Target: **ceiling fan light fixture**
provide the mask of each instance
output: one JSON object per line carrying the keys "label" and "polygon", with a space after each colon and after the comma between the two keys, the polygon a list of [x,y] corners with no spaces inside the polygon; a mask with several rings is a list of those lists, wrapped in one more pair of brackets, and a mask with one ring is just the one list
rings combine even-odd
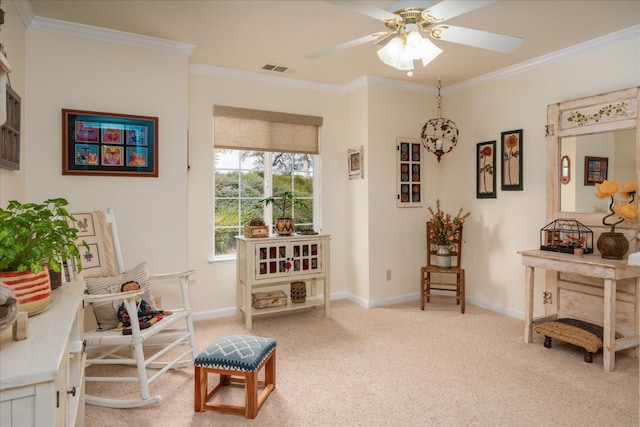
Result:
{"label": "ceiling fan light fixture", "polygon": [[378,51],[379,58],[386,64],[399,70],[413,70],[413,61],[418,59],[422,60],[423,67],[425,66],[438,56],[443,51],[428,40],[423,37],[418,30],[413,30],[394,37],[390,42]]}
{"label": "ceiling fan light fixture", "polygon": [[390,66],[394,67],[398,64],[400,56],[404,48],[402,39],[398,37],[395,37],[388,43],[383,47],[377,51],[378,56],[381,61]]}

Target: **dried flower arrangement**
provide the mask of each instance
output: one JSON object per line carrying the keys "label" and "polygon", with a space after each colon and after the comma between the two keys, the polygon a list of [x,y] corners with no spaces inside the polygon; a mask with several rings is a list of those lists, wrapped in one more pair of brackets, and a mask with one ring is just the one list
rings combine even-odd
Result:
{"label": "dried flower arrangement", "polygon": [[435,212],[431,207],[427,207],[432,216],[430,220],[431,225],[430,230],[431,235],[429,237],[438,245],[449,245],[454,241],[458,234],[461,226],[464,224],[465,220],[470,214],[469,212],[463,214],[463,207],[458,211],[457,215],[453,216],[442,211],[440,205],[439,199],[437,199]]}

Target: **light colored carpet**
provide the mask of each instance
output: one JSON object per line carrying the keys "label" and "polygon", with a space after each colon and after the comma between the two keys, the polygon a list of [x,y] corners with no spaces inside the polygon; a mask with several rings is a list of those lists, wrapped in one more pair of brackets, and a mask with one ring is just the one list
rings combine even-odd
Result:
{"label": "light colored carpet", "polygon": [[[614,372],[602,370],[602,352],[596,355],[592,364],[584,363],[582,349],[555,340],[552,350],[543,347],[543,337],[535,335],[533,344],[523,343],[523,322],[469,305],[463,316],[452,302],[440,299],[427,305],[425,311],[420,310],[418,301],[381,308],[366,309],[346,300],[333,301],[330,318],[324,318],[320,309],[254,319],[252,334],[274,338],[277,342],[276,389],[268,398],[255,420],[211,412],[195,413],[193,409],[193,370],[170,371],[151,385],[152,393],[164,395],[161,403],[140,409],[111,409],[86,405],[86,426],[266,426],[639,426],[639,364],[637,359],[618,353]],[[220,335],[230,333],[248,334],[236,317],[195,322],[199,352]],[[87,384],[88,392],[107,392],[119,396],[135,396],[135,389],[114,384],[101,385]],[[224,397],[241,400],[241,389],[234,387]]]}

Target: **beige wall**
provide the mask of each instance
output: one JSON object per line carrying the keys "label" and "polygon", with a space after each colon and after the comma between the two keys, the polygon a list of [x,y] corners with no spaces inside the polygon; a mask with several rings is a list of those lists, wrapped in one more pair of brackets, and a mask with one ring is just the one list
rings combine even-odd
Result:
{"label": "beige wall", "polygon": [[[461,149],[443,160],[445,165],[442,176],[447,196],[446,205],[452,210],[461,205],[473,212],[465,229],[465,245],[463,261],[467,270],[467,295],[471,301],[516,316],[521,316],[524,303],[523,270],[517,250],[539,248],[539,230],[546,225],[546,146],[545,131],[547,105],[563,101],[640,85],[640,39],[636,31],[634,38],[617,41],[524,72],[504,75],[501,79],[474,87],[464,88],[445,98],[449,107],[445,113],[455,120],[461,130]],[[475,199],[475,143],[492,140],[500,140],[500,132],[523,128],[524,191],[501,191],[499,181],[496,199]],[[541,314],[542,286],[533,294],[537,312]]]}
{"label": "beige wall", "polygon": [[[165,53],[154,50],[30,29],[27,33],[27,92],[26,109],[29,137],[24,145],[24,153],[29,162],[26,184],[26,200],[39,201],[49,197],[63,197],[68,200],[72,211],[114,208],[116,214],[125,260],[125,267],[130,268],[147,259],[152,272],[178,271],[187,267],[187,115],[188,75],[186,55]],[[159,124],[159,178],[97,176],[62,176],[61,171],[61,112],[62,108],[152,116],[157,116]]]}
{"label": "beige wall", "polygon": [[192,305],[195,311],[205,312],[215,310],[235,308],[235,286],[236,270],[235,261],[209,262],[213,252],[213,153],[213,131],[212,108],[215,104],[299,114],[322,116],[325,120],[320,132],[321,163],[317,166],[323,178],[321,185],[321,231],[333,234],[331,242],[332,291],[345,291],[345,258],[348,252],[345,242],[344,223],[346,180],[346,166],[345,130],[347,126],[346,99],[344,94],[287,86],[283,79],[283,85],[261,84],[244,80],[219,78],[206,67],[201,67],[189,75],[189,123],[191,171],[189,177],[189,265],[198,270],[198,286],[193,289]]}
{"label": "beige wall", "polygon": [[[288,79],[256,82],[232,74],[224,77],[203,67],[189,68],[186,55],[27,29],[24,80],[25,123],[23,150],[26,168],[22,175],[0,171],[1,201],[7,201],[6,193],[31,201],[57,195],[68,198],[74,210],[116,208],[128,268],[145,259],[155,273],[190,267],[198,271],[191,288],[193,309],[203,317],[233,314],[235,306],[235,262],[211,262],[213,212],[212,105],[217,104],[323,116],[325,121],[321,131],[321,230],[332,234],[332,291],[338,296],[347,296],[369,307],[418,298],[418,274],[424,258],[424,222],[428,217],[427,208],[395,208],[395,137],[418,137],[424,122],[436,114],[433,88],[396,87],[375,81],[347,87],[294,85]],[[443,114],[456,122],[461,132],[459,146],[439,163],[428,153],[425,165],[426,203],[431,206],[439,196],[444,209],[451,212],[463,207],[473,213],[465,230],[464,262],[467,273],[469,302],[520,317],[524,300],[523,269],[516,251],[539,246],[539,229],[545,225],[546,169],[544,128],[547,104],[640,85],[640,36],[629,40],[621,40],[518,73],[509,73],[447,89],[443,101]],[[69,108],[159,116],[160,176],[156,178],[61,176],[60,109]],[[524,191],[502,192],[498,186],[498,199],[475,199],[475,151],[477,142],[499,139],[501,131],[524,129]],[[365,149],[365,180],[348,180],[346,149],[362,145]],[[385,279],[387,269],[392,270],[392,280]],[[173,299],[167,288],[159,292]],[[187,160],[187,128],[190,154]]]}
{"label": "beige wall", "polygon": [[[24,142],[28,137],[28,120],[25,116],[26,95],[25,88],[25,26],[20,18],[13,2],[4,2],[2,8],[5,12],[5,22],[1,27],[3,43],[5,47],[5,51],[12,68],[9,78],[12,88],[22,98],[21,113],[22,118],[21,141],[21,146],[24,151]],[[29,161],[23,151],[21,155],[20,170],[11,170],[0,168],[0,206],[5,207],[10,200],[24,200],[26,192],[26,177]]]}

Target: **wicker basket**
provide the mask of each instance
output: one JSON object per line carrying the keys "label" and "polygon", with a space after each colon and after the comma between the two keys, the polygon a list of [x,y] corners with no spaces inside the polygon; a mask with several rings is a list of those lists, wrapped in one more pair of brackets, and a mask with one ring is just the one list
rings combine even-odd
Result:
{"label": "wicker basket", "polygon": [[304,303],[306,300],[306,283],[302,281],[298,281],[290,283],[290,295],[292,303]]}

